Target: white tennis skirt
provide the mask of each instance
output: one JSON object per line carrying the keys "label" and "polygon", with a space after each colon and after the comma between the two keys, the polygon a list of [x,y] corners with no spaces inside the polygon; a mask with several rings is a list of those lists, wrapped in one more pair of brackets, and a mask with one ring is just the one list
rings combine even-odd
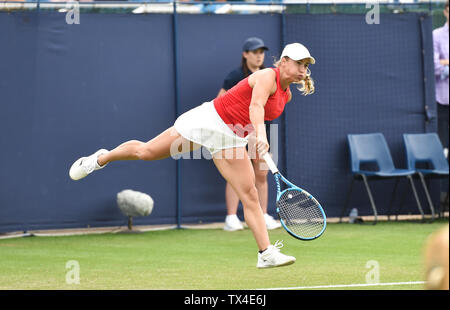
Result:
{"label": "white tennis skirt", "polygon": [[245,147],[249,139],[240,137],[233,132],[227,124],[226,125],[215,109],[213,101],[209,101],[184,113],[178,117],[174,124],[175,129],[180,135],[189,140],[204,147],[213,155],[213,154],[225,149],[240,147]]}

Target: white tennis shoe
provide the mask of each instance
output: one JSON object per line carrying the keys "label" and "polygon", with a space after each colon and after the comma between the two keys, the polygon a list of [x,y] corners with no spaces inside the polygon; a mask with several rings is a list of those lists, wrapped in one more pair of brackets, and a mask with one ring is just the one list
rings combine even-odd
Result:
{"label": "white tennis shoe", "polygon": [[271,230],[276,229],[281,227],[281,223],[277,222],[273,217],[266,213],[264,216],[265,221],[267,230]]}
{"label": "white tennis shoe", "polygon": [[104,168],[107,164],[100,166],[97,161],[98,157],[99,156],[110,151],[105,149],[101,149],[93,154],[87,157],[82,157],[75,161],[71,167],[69,171],[69,175],[72,180],[78,180],[83,178],[94,171]]}
{"label": "white tennis shoe", "polygon": [[258,253],[258,257],[257,268],[269,268],[289,265],[294,263],[297,259],[294,257],[285,255],[280,252],[280,248],[283,247],[282,241],[276,241],[275,245],[271,245],[262,253]]}
{"label": "white tennis shoe", "polygon": [[243,225],[237,216],[238,215],[227,215],[225,221],[224,230],[227,231],[233,231],[242,230],[244,229]]}

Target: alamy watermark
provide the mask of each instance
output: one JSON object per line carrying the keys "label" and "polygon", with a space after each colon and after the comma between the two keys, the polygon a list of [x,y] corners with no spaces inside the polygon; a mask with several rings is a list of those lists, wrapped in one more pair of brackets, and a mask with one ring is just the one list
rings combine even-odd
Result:
{"label": "alamy watermark", "polygon": [[65,9],[66,13],[65,18],[66,23],[70,25],[75,24],[80,24],[80,14],[79,3],[80,2],[71,0],[66,3]]}
{"label": "alamy watermark", "polygon": [[380,283],[380,266],[378,261],[374,260],[369,260],[368,262],[367,260],[365,267],[370,270],[366,273],[365,278],[367,284],[376,284]]}
{"label": "alamy watermark", "polygon": [[373,24],[380,24],[380,6],[378,2],[368,2],[370,3],[366,3],[366,8],[371,9],[366,13],[365,18],[366,23],[370,25]]}
{"label": "alamy watermark", "polygon": [[75,284],[80,284],[80,265],[78,261],[76,260],[70,260],[66,262],[65,267],[67,271],[66,272],[66,276],[65,278],[66,284],[72,285]]}
{"label": "alamy watermark", "polygon": [[[170,150],[170,154],[172,158],[176,160],[181,159],[205,159],[209,160],[213,159],[243,159],[247,156],[251,159],[258,159],[259,155],[257,149],[258,142],[255,133],[256,131],[251,123],[246,126],[238,125],[226,125],[236,134],[219,132],[215,129],[199,128],[189,129],[189,139],[180,137],[171,143]],[[275,163],[278,161],[278,124],[269,124],[268,136],[270,143],[270,152]],[[268,170],[268,166],[262,161],[259,168],[262,170]],[[178,135],[178,131],[172,134]],[[247,144],[247,150],[245,147]]]}

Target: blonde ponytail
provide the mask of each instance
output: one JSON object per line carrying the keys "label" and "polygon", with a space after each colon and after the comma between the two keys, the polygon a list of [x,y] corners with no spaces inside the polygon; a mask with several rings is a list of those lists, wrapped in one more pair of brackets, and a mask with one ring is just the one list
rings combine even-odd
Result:
{"label": "blonde ponytail", "polygon": [[303,93],[301,94],[305,96],[308,95],[313,94],[315,91],[314,81],[311,77],[311,72],[309,68],[307,70],[306,78],[299,83],[298,84],[302,86],[297,86],[297,89]]}

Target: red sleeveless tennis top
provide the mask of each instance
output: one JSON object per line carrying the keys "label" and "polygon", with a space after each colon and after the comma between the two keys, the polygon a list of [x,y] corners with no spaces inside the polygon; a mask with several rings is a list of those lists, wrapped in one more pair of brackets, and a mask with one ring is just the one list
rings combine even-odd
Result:
{"label": "red sleeveless tennis top", "polygon": [[[253,129],[249,115],[249,108],[252,96],[252,88],[249,86],[248,77],[241,81],[223,95],[214,100],[214,107],[221,118],[238,136],[243,137],[247,136]],[[290,92],[289,88],[285,91],[282,90],[280,83],[280,73],[279,68],[272,68],[276,73],[277,90],[273,95],[269,96],[266,104],[264,108],[265,112],[264,120],[269,121],[273,120],[279,117],[283,111],[286,104],[289,98]]]}

